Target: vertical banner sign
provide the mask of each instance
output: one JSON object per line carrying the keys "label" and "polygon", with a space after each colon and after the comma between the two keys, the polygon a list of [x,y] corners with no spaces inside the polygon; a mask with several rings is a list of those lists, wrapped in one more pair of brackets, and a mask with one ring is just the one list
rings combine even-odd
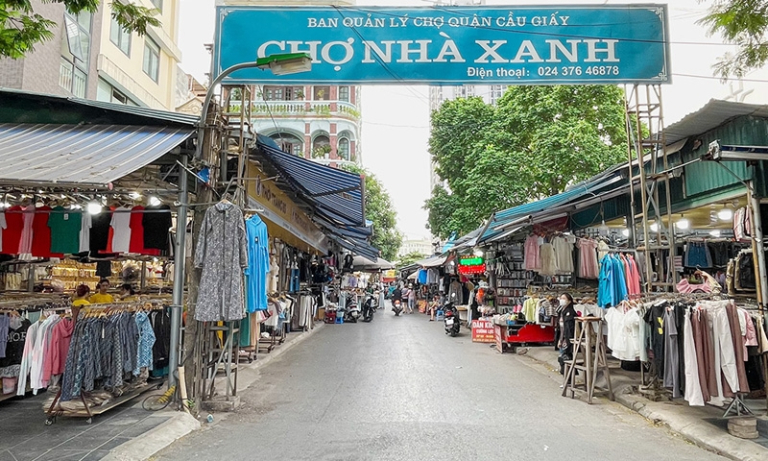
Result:
{"label": "vertical banner sign", "polygon": [[486,318],[472,319],[472,342],[493,343],[496,341],[494,331],[494,324],[488,319]]}
{"label": "vertical banner sign", "polygon": [[255,68],[237,71],[226,82],[235,84],[306,82],[321,83],[380,83],[471,84],[475,83],[544,84],[670,83],[668,20],[667,5],[640,5],[617,5],[399,8],[355,7],[272,8],[219,6],[213,56],[214,77],[231,66],[278,54],[306,52],[313,58],[312,71],[279,77]]}

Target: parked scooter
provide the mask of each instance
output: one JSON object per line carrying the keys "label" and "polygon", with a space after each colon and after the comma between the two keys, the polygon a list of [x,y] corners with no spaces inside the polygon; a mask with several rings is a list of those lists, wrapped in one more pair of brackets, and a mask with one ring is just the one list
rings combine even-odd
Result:
{"label": "parked scooter", "polygon": [[356,297],[350,297],[347,301],[347,305],[344,310],[344,321],[351,323],[356,323],[361,316],[361,311],[356,301]]}
{"label": "parked scooter", "polygon": [[377,299],[373,294],[366,294],[365,300],[363,304],[363,322],[371,322],[378,304]]}
{"label": "parked scooter", "polygon": [[394,300],[392,303],[392,311],[394,312],[395,316],[399,316],[400,314],[403,310],[402,301],[400,300]]}
{"label": "parked scooter", "polygon": [[457,336],[460,330],[460,319],[458,310],[455,306],[454,301],[450,301],[443,306],[444,316],[445,333],[453,337]]}

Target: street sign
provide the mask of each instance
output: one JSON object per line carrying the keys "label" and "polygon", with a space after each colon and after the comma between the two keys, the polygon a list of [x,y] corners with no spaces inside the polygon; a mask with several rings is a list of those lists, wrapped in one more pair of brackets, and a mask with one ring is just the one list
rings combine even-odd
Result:
{"label": "street sign", "polygon": [[224,82],[249,84],[303,82],[321,83],[458,84],[545,84],[670,83],[668,17],[666,5],[610,5],[404,8],[352,7],[277,8],[217,6],[217,24],[213,54],[214,78],[230,66],[277,54],[307,52],[314,62],[310,72],[283,76],[275,76],[257,69],[244,69],[235,73]]}

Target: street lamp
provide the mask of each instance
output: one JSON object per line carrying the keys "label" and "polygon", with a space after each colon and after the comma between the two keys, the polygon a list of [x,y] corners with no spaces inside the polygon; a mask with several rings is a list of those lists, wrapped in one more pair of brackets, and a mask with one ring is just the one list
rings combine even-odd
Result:
{"label": "street lamp", "polygon": [[260,58],[255,61],[237,64],[226,69],[214,79],[209,86],[203,105],[201,115],[201,119],[198,125],[197,136],[197,145],[195,153],[195,159],[198,160],[202,155],[202,143],[207,115],[214,90],[227,76],[237,71],[248,68],[258,68],[264,70],[270,69],[276,76],[288,75],[297,73],[310,71],[312,62],[311,57],[308,53],[291,53],[287,54],[278,54]]}
{"label": "street lamp", "polygon": [[[187,174],[182,170],[180,177],[180,202],[177,214],[177,244],[174,261],[176,269],[173,291],[173,301],[171,319],[171,347],[169,353],[169,361],[171,365],[168,382],[169,388],[177,382],[175,374],[179,355],[178,349],[181,326],[181,310],[183,303],[183,290],[185,267],[185,260],[184,251],[186,234],[188,185],[187,184]],[[201,118],[197,126],[197,143],[194,160],[199,160],[202,155],[202,148],[208,110],[213,96],[214,89],[229,75],[241,69],[252,68],[269,69],[276,75],[287,75],[311,70],[311,56],[306,53],[285,54],[273,55],[250,62],[243,63],[232,66],[223,71],[210,85],[207,91],[202,110]],[[187,157],[183,155],[180,164],[184,170],[187,165]]]}

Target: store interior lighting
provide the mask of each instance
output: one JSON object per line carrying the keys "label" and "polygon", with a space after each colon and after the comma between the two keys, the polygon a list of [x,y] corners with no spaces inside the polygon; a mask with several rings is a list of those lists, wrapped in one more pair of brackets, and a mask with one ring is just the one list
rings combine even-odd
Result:
{"label": "store interior lighting", "polygon": [[626,228],[622,230],[622,235],[625,237],[629,237],[630,233],[629,229],[626,229]]}
{"label": "store interior lighting", "polygon": [[148,202],[150,206],[159,206],[162,202],[157,197],[153,196],[151,196]]}
{"label": "store interior lighting", "polygon": [[142,197],[142,196],[140,193],[136,192],[131,192],[129,195],[131,199],[136,200]]}
{"label": "store interior lighting", "polygon": [[714,229],[709,232],[709,235],[716,238],[721,236],[721,231],[718,229]]}
{"label": "store interior lighting", "polygon": [[718,218],[722,221],[731,221],[733,218],[733,210],[727,207],[727,204],[723,209],[718,212]]}
{"label": "store interior lighting", "polygon": [[683,230],[687,230],[690,226],[690,221],[687,219],[682,215],[681,214],[681,219],[676,222],[675,225],[678,229]]}
{"label": "store interior lighting", "polygon": [[95,201],[92,201],[87,204],[87,210],[89,214],[94,215],[101,213],[102,209],[103,208],[101,204]]}
{"label": "store interior lighting", "polygon": [[475,249],[474,251],[474,255],[478,257],[483,257],[484,254],[482,250],[480,249]]}
{"label": "store interior lighting", "polygon": [[659,228],[658,224],[654,222],[650,226],[650,230],[653,232],[658,232]]}

